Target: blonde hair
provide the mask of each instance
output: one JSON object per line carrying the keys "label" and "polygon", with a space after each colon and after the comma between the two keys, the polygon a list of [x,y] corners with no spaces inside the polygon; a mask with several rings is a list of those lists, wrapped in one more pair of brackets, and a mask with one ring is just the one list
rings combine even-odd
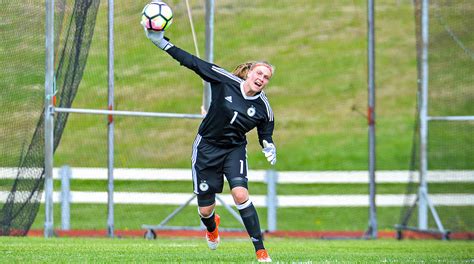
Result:
{"label": "blonde hair", "polygon": [[251,62],[246,62],[238,65],[233,71],[232,73],[236,76],[240,78],[245,80],[247,77],[248,72],[253,69],[257,66],[265,66],[270,70],[272,75],[273,75],[275,69],[273,65],[272,65],[266,61],[249,61]]}

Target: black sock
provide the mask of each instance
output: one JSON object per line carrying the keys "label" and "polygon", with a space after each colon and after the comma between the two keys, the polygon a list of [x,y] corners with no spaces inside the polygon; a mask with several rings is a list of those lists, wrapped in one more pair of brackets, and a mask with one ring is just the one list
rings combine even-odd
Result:
{"label": "black sock", "polygon": [[209,232],[211,232],[215,230],[216,228],[215,215],[214,211],[211,216],[207,218],[205,218],[201,216],[201,220],[206,227]]}
{"label": "black sock", "polygon": [[263,240],[260,227],[258,215],[256,210],[252,203],[249,203],[251,204],[247,207],[239,210],[241,216],[247,231],[251,239],[256,251],[262,249],[264,249]]}

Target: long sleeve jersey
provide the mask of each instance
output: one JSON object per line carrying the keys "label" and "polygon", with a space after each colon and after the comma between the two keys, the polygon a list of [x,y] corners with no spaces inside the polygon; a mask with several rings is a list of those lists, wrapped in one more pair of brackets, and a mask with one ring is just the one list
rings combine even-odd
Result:
{"label": "long sleeve jersey", "polygon": [[248,96],[244,93],[243,80],[214,64],[205,61],[175,46],[173,46],[166,51],[176,60],[182,65],[192,70],[204,80],[210,83],[212,99],[209,109],[199,128],[198,133],[205,139],[212,144],[223,147],[231,147],[246,144],[246,133],[257,127],[259,141],[261,145],[263,140],[272,143],[272,136],[274,128],[274,118],[272,109],[268,100],[263,91],[254,96]]}

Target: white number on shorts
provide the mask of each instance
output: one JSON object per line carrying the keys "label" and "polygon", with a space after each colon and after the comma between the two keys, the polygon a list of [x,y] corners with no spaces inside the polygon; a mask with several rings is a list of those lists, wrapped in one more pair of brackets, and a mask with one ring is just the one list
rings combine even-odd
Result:
{"label": "white number on shorts", "polygon": [[244,161],[242,160],[240,160],[240,174],[243,174],[244,165]]}
{"label": "white number on shorts", "polygon": [[230,122],[230,124],[234,124],[233,123],[237,117],[238,113],[237,111],[234,111],[234,115]]}

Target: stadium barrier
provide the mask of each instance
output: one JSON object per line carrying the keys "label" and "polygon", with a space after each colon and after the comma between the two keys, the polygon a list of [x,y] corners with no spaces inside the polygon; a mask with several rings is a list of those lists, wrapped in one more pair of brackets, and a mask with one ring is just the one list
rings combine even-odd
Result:
{"label": "stadium barrier", "polygon": [[[269,231],[276,230],[276,212],[278,207],[365,207],[369,206],[368,195],[364,194],[356,195],[352,194],[318,195],[277,195],[277,184],[312,184],[319,183],[324,184],[331,183],[335,184],[368,183],[369,179],[367,171],[283,171],[279,172],[260,170],[249,170],[248,177],[250,182],[263,182],[267,184],[267,195],[252,195],[251,199],[256,207],[267,207],[268,219],[267,217]],[[90,203],[105,204],[109,201],[107,192],[79,191],[70,191],[70,179],[85,180],[107,180],[107,168],[71,168],[67,166],[53,169],[53,178],[61,181],[61,191],[53,192],[53,203],[61,203],[61,230],[69,230],[70,224],[70,203]],[[114,169],[114,180],[156,181],[189,181],[193,178],[189,169],[122,169]],[[191,193],[157,193],[135,192],[114,192],[114,204],[121,204],[182,205],[188,201]],[[448,206],[474,206],[474,194],[465,194],[447,193],[430,195],[434,204]],[[457,174],[450,171],[430,171],[428,182],[434,183],[445,182],[474,182],[474,171],[461,171]],[[377,171],[377,183],[407,183],[409,179],[409,171]],[[407,196],[403,194],[380,194],[376,196],[377,207],[402,206],[406,203]],[[17,172],[17,168],[3,168],[0,179],[14,179]],[[230,194],[219,195],[224,204],[233,204],[233,200]],[[8,196],[8,192],[0,191],[0,201],[5,201]],[[412,202],[416,200],[416,195],[411,195],[407,197]],[[222,205],[221,201],[217,200],[218,205]],[[45,203],[44,196],[40,202]],[[190,203],[197,205],[195,200]]]}
{"label": "stadium barrier", "polygon": [[[323,195],[277,195],[277,184],[348,184],[353,183],[368,184],[369,179],[367,171],[279,171],[249,170],[248,177],[250,182],[263,182],[267,184],[267,195],[251,195],[252,202],[257,207],[267,207],[268,231],[276,231],[277,221],[277,208],[282,207],[365,207],[369,206],[369,200],[366,194],[355,195],[351,194]],[[70,191],[70,179],[83,180],[107,180],[107,169],[101,168],[71,168],[67,166],[53,169],[53,178],[61,181],[61,191],[53,192],[53,203],[61,203],[61,230],[70,230],[70,203],[85,203],[108,204],[108,192],[80,191]],[[192,177],[190,169],[125,169],[114,169],[114,180],[162,181],[190,181]],[[189,201],[190,193],[114,192],[114,204],[121,204],[183,205]],[[458,173],[451,171],[431,171],[428,181],[432,183],[449,182],[474,182],[474,171],[457,171]],[[430,194],[433,204],[448,206],[474,206],[474,194]],[[376,198],[377,207],[402,206],[408,201],[414,202],[417,195],[395,194],[378,194]],[[377,171],[377,183],[408,183],[410,173],[407,171]],[[14,179],[18,172],[17,168],[2,168],[0,179]],[[218,205],[234,204],[230,194],[223,194],[217,201]],[[8,192],[0,191],[0,203],[8,198]],[[41,202],[45,202],[44,193]],[[197,205],[195,200],[190,204]]]}
{"label": "stadium barrier", "polygon": [[[274,174],[264,170],[249,170],[248,177],[250,182],[265,182],[269,187],[268,192],[272,197],[261,195],[252,195],[252,200],[256,206],[266,206],[266,199],[278,201],[278,207],[325,206],[368,206],[367,195],[283,195],[277,196],[276,189],[276,184],[302,184],[331,183],[335,184],[368,183],[368,176],[367,171],[280,171]],[[63,197],[67,197],[71,203],[107,203],[107,192],[95,192],[69,191],[69,179],[86,180],[107,180],[107,169],[101,168],[73,168],[65,167],[53,169],[53,179],[62,181],[62,192],[54,192],[54,203],[60,203]],[[191,171],[187,169],[122,169],[114,169],[114,180],[159,181],[188,181],[192,180]],[[120,204],[163,204],[174,205],[183,203],[188,199],[189,193],[152,193],[114,192],[114,202]],[[430,171],[429,183],[465,182],[470,183],[474,182],[474,171],[460,171],[456,174],[451,171]],[[433,200],[434,204],[460,206],[474,204],[473,194],[433,194]],[[409,179],[409,171],[377,171],[377,183],[407,183]],[[398,206],[403,205],[405,194],[386,194],[377,196],[377,206]],[[17,174],[17,168],[2,168],[0,179],[14,179]],[[232,204],[233,200],[230,195],[222,195],[223,200]],[[7,192],[0,192],[0,201],[5,201]]]}
{"label": "stadium barrier", "polygon": [[[285,184],[336,183],[369,183],[368,171],[278,171],[278,183]],[[117,168],[114,171],[114,180],[161,181],[190,181],[192,177],[190,169],[139,169]],[[454,171],[440,170],[429,170],[428,183],[455,182],[474,182],[474,170],[458,170]],[[377,183],[399,183],[418,182],[419,177],[416,171],[412,172],[400,170],[378,170],[376,179]],[[107,168],[85,168],[75,167],[71,176],[72,179],[89,180],[107,180]],[[249,170],[248,175],[249,182],[265,182],[266,170]],[[18,174],[18,168],[1,168],[2,173],[0,179],[15,179]],[[61,179],[60,172],[61,168],[53,168],[53,179],[57,180]],[[410,173],[414,175],[410,179]]]}

